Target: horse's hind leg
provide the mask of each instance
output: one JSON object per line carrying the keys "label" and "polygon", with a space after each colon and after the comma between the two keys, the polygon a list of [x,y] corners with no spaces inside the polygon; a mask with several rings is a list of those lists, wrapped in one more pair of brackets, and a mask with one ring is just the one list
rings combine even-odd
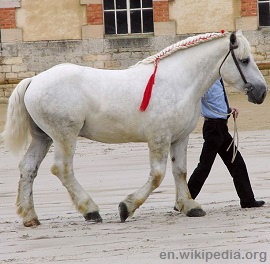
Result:
{"label": "horse's hind leg", "polygon": [[40,224],[39,220],[34,208],[33,195],[33,184],[34,180],[37,175],[38,169],[42,161],[46,155],[52,143],[51,137],[49,137],[37,127],[32,123],[32,140],[30,145],[26,153],[21,161],[19,165],[20,173],[20,177],[18,189],[17,202],[16,201],[18,215],[22,217],[24,226],[34,226]]}
{"label": "horse's hind leg", "polygon": [[75,150],[76,142],[76,137],[73,140],[65,138],[54,142],[55,150],[55,156],[54,163],[51,169],[52,173],[57,176],[68,191],[73,202],[78,212],[82,213],[85,219],[90,221],[101,222],[102,220],[101,216],[100,216],[98,207],[87,193],[78,182],[74,176],[73,167],[73,158]]}

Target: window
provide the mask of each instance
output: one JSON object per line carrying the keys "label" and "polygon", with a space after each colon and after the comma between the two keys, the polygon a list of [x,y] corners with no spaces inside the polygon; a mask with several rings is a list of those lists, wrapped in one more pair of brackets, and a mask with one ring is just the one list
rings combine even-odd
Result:
{"label": "window", "polygon": [[259,26],[263,27],[266,26],[270,26],[270,0],[258,0],[258,4],[259,18]]}
{"label": "window", "polygon": [[118,35],[127,34],[138,34],[149,33],[154,32],[153,13],[153,5],[152,0],[103,0],[104,19],[105,33],[106,35],[110,35],[114,34]]}

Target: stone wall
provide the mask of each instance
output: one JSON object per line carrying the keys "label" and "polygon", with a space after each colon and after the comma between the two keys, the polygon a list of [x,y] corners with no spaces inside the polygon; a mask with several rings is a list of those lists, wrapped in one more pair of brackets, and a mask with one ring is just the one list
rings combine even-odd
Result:
{"label": "stone wall", "polygon": [[2,43],[2,56],[0,56],[0,103],[6,103],[9,96],[16,82],[24,78],[34,76],[43,71],[55,65],[62,63],[71,63],[104,69],[124,69],[151,55],[156,52],[186,36],[179,37],[171,36],[161,37],[137,38],[98,39],[82,40],[50,41],[28,42]]}
{"label": "stone wall", "polygon": [[[2,43],[2,50],[0,54],[0,103],[6,103],[16,83],[23,78],[34,76],[43,71],[57,64],[64,63],[72,63],[104,69],[124,69],[174,43],[189,36],[190,35],[176,35],[174,36],[159,36],[144,38],[131,38],[75,40],[27,42]],[[270,31],[245,31],[244,34],[250,42],[256,62],[260,64],[270,62]],[[269,67],[261,71],[270,85],[270,76]]]}

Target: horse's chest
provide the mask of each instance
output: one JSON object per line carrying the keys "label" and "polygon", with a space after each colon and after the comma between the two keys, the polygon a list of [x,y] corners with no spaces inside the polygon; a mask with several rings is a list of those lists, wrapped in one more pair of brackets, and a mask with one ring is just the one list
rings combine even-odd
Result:
{"label": "horse's chest", "polygon": [[200,105],[198,105],[196,106],[188,111],[180,113],[176,116],[174,118],[174,125],[171,125],[175,128],[171,130],[174,131],[172,136],[175,139],[185,138],[187,136],[194,130],[198,122],[198,120],[200,116]]}

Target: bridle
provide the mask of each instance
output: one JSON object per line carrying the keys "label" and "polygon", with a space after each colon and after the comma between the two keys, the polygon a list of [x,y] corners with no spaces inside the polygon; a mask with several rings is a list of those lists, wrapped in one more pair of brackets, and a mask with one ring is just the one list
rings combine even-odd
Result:
{"label": "bridle", "polygon": [[236,58],[234,51],[234,49],[237,49],[238,47],[238,45],[233,45],[231,42],[230,44],[230,48],[227,54],[223,60],[219,68],[219,75],[221,78],[221,74],[220,72],[221,68],[229,55],[231,52],[232,57],[237,68],[239,72],[244,83],[244,87],[245,93],[254,98],[252,98],[256,103],[256,100],[252,92],[253,88],[253,86],[249,81],[248,83],[244,75]]}
{"label": "bridle", "polygon": [[[219,75],[222,79],[221,75],[220,70],[221,72],[221,68],[231,52],[232,57],[237,68],[239,72],[244,83],[244,87],[245,93],[252,97],[255,103],[256,101],[252,91],[253,90],[253,86],[249,81],[248,83],[242,71],[235,55],[234,50],[238,48],[238,46],[236,43],[235,45],[230,42],[230,48],[228,52],[222,62],[219,68]],[[232,141],[227,149],[227,152],[232,145],[233,145],[233,156],[231,162],[233,163],[235,159],[236,156],[239,143],[237,127],[236,123],[236,119],[234,116],[234,135]],[[237,145],[235,142],[235,135],[236,137]],[[209,106],[208,102],[206,101],[208,106]],[[227,114],[230,115],[231,113]]]}

